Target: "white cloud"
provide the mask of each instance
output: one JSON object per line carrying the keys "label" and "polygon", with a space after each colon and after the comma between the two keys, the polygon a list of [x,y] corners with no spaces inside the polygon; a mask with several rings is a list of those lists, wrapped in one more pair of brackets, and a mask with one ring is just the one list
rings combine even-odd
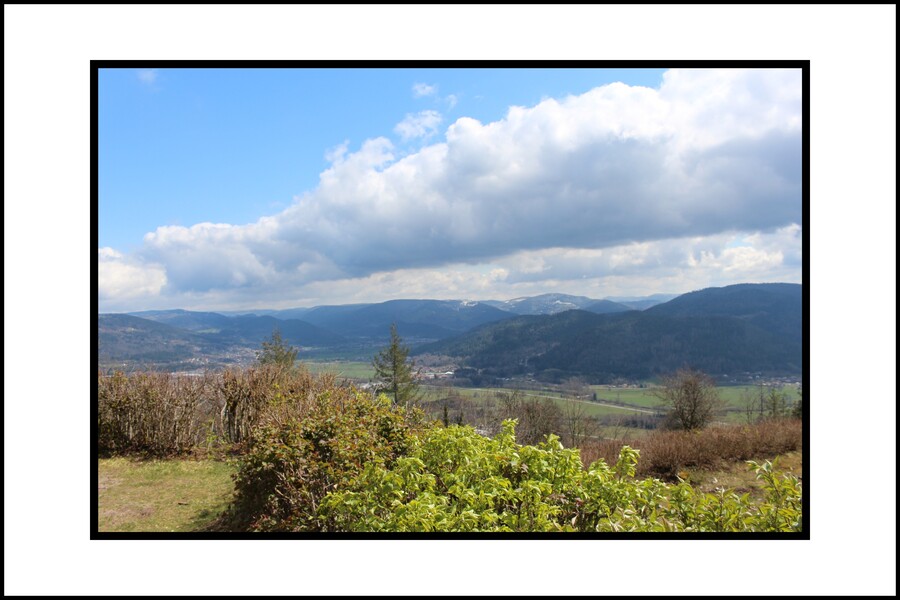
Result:
{"label": "white cloud", "polygon": [[420,137],[427,138],[433,135],[436,131],[442,120],[441,114],[433,110],[427,110],[412,114],[407,114],[402,122],[398,123],[393,130],[405,141],[411,139]]}
{"label": "white cloud", "polygon": [[[659,90],[616,83],[562,99],[547,99],[533,107],[511,107],[503,120],[485,124],[465,116],[448,127],[445,140],[398,158],[386,137],[367,140],[353,153],[346,142],[327,154],[331,166],[320,175],[319,187],[299,197],[282,213],[245,225],[203,223],[192,227],[162,227],[147,235],[137,257],[141,264],[162,265],[167,281],[165,293],[225,302],[256,294],[261,299],[323,297],[358,284],[373,300],[386,273],[397,272],[402,284],[420,281],[404,293],[431,288],[445,298],[457,272],[472,279],[473,285],[454,284],[460,292],[478,292],[482,283],[497,291],[572,285],[616,288],[617,293],[642,293],[626,287],[626,280],[647,293],[664,290],[661,286],[757,277],[769,280],[796,276],[800,269],[801,175],[800,71],[739,70],[717,71],[688,70],[667,73]],[[435,110],[408,116],[395,130],[405,139],[433,135],[441,119]],[[459,266],[487,266],[474,271]]]}
{"label": "white cloud", "polygon": [[158,296],[167,281],[165,269],[161,265],[153,264],[144,264],[134,258],[130,258],[111,248],[106,247],[98,249],[98,294],[101,304],[106,304],[142,298]]}
{"label": "white cloud", "polygon": [[437,86],[424,83],[415,83],[412,87],[413,94],[415,98],[417,98],[436,94],[437,90]]}
{"label": "white cloud", "polygon": [[349,140],[345,140],[344,142],[326,151],[325,158],[329,163],[336,163],[342,161],[348,150],[349,146]]}
{"label": "white cloud", "polygon": [[[799,225],[793,224],[771,232],[747,234],[733,232],[701,237],[662,240],[624,245],[601,249],[587,249],[557,248],[519,252],[494,261],[507,273],[503,280],[510,284],[542,281],[548,279],[562,282],[592,280],[599,282],[612,278],[630,277],[682,279],[686,282],[716,282],[716,286],[744,281],[799,281],[801,277],[802,241]],[[731,243],[737,238],[744,238],[744,245],[735,248]],[[645,289],[639,293],[653,293]]]}

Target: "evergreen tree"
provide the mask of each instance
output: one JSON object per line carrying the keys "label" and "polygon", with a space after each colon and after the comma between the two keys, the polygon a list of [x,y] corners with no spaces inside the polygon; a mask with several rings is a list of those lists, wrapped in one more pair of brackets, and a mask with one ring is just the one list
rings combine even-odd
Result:
{"label": "evergreen tree", "polygon": [[376,377],[380,383],[380,390],[386,392],[392,397],[395,404],[409,406],[416,403],[418,399],[418,384],[416,380],[418,372],[414,372],[415,364],[408,360],[409,348],[401,344],[402,340],[397,332],[396,325],[391,324],[391,341],[389,346],[377,354],[373,359],[373,366],[376,372]]}
{"label": "evergreen tree", "polygon": [[794,405],[792,411],[792,415],[794,418],[803,419],[803,390],[802,385],[797,389],[798,399]]}
{"label": "evergreen tree", "polygon": [[279,365],[289,367],[293,366],[298,353],[297,349],[285,343],[282,338],[279,330],[275,328],[271,336],[270,341],[262,341],[262,351],[257,353],[257,360],[260,365]]}

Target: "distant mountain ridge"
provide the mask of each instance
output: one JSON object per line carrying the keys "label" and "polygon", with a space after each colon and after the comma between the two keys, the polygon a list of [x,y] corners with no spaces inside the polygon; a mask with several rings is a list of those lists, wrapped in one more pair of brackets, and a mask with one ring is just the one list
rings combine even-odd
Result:
{"label": "distant mountain ridge", "polygon": [[[643,378],[686,362],[714,373],[741,371],[796,371],[802,367],[802,287],[798,284],[770,284],[743,284],[693,291],[660,303],[663,293],[621,302],[561,294],[547,294],[504,301],[435,300],[413,299],[349,305],[327,305],[305,308],[223,313],[176,309],[100,315],[101,354],[112,360],[120,359],[171,362],[206,354],[249,355],[278,328],[286,342],[314,353],[352,348],[361,356],[388,339],[392,322],[414,351],[451,355],[465,365],[495,373],[538,372],[549,378],[564,372],[599,379],[618,376]],[[654,303],[643,311],[634,308],[635,303]]]}
{"label": "distant mountain ridge", "polygon": [[530,373],[549,379],[567,376],[582,376],[597,381],[606,381],[617,377],[646,378],[687,365],[718,375],[739,372],[798,373],[802,370],[802,287],[797,284],[745,284],[692,292],[647,310],[598,314],[577,310],[550,315],[528,315],[482,326],[455,338],[440,341],[417,348],[416,353],[446,354],[461,360],[463,365],[500,377]]}
{"label": "distant mountain ridge", "polygon": [[227,350],[227,344],[218,339],[211,338],[163,323],[125,314],[101,314],[98,318],[99,353],[101,361],[121,362],[125,360],[151,364],[168,363],[186,361],[197,356],[219,354]]}
{"label": "distant mountain ridge", "polygon": [[582,296],[578,296],[556,293],[550,293],[529,297],[517,298],[495,304],[497,308],[520,315],[531,314],[556,314],[567,310],[582,309],[598,301],[597,300]]}
{"label": "distant mountain ridge", "polygon": [[772,333],[799,338],[802,334],[802,286],[798,284],[778,283],[763,283],[759,284],[739,284],[717,288],[708,288],[684,294],[665,303],[646,309],[647,314],[673,316],[715,316],[732,317],[742,319]]}
{"label": "distant mountain ridge", "polygon": [[482,324],[507,318],[514,315],[480,302],[448,300],[392,300],[381,303],[366,305],[350,310],[338,306],[311,310],[306,315],[306,319],[310,322],[349,337],[387,337],[392,323],[396,323],[400,335],[437,339],[452,336]]}
{"label": "distant mountain ridge", "polygon": [[160,311],[144,311],[130,315],[201,334],[207,339],[228,344],[250,343],[257,344],[266,339],[277,329],[287,343],[309,346],[335,345],[344,341],[343,336],[298,319],[279,319],[269,316],[244,315],[229,317],[217,313],[205,312],[194,312],[177,309]]}

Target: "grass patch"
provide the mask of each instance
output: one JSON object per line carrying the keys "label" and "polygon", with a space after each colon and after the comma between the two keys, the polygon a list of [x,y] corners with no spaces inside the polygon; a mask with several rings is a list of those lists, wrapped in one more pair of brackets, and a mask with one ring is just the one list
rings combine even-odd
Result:
{"label": "grass patch", "polygon": [[99,503],[99,531],[184,532],[199,531],[213,523],[230,502],[233,489],[232,474],[237,470],[234,464],[218,460],[134,460],[126,458],[99,459],[98,497]]}
{"label": "grass patch", "polygon": [[[755,472],[744,462],[734,462],[717,469],[702,469],[692,468],[684,470],[680,476],[698,490],[707,493],[713,493],[718,487],[732,490],[739,494],[748,493],[754,500],[761,501],[764,496],[763,488],[764,484],[763,480],[757,478]],[[802,476],[802,451],[798,450],[779,455],[775,466],[778,471],[791,474],[798,477]],[[772,456],[756,458],[757,462],[764,460],[773,460]]]}
{"label": "grass patch", "polygon": [[[565,411],[568,404],[574,403],[583,408],[588,416],[628,415],[632,415],[636,412],[628,407],[609,406],[584,400],[577,400],[567,397],[560,393],[549,391],[543,391],[519,390],[523,397],[527,399],[548,399],[552,401]],[[513,390],[506,388],[477,388],[453,387],[453,392],[476,403],[485,403],[496,400],[497,394],[502,393],[511,394]],[[420,388],[421,402],[432,402],[447,396],[450,388],[446,387],[421,385]]]}
{"label": "grass patch", "polygon": [[[654,387],[636,388],[618,388],[602,385],[597,385],[589,387],[597,396],[598,401],[608,401],[638,408],[665,410],[660,400],[653,393]],[[758,392],[758,386],[750,385],[740,385],[736,386],[718,386],[716,389],[725,406],[725,412],[716,419],[731,423],[746,423],[745,406],[745,398],[748,394],[752,395]],[[799,398],[796,385],[784,385],[783,390],[793,403]]]}
{"label": "grass patch", "polygon": [[356,361],[303,361],[303,365],[312,373],[317,374],[326,373],[330,373],[342,378],[359,379],[372,379],[375,375],[375,371],[371,363]]}

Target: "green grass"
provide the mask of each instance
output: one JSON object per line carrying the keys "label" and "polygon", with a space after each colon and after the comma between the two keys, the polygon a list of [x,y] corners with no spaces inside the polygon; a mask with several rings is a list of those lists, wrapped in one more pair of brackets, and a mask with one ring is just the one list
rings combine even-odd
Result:
{"label": "green grass", "polygon": [[358,379],[370,379],[374,377],[375,373],[374,369],[370,363],[358,361],[303,361],[303,363],[311,373],[317,374],[326,373],[331,373],[343,378]]}
{"label": "green grass", "polygon": [[232,473],[236,472],[236,466],[220,460],[135,460],[124,458],[99,459],[99,531],[184,532],[199,531],[212,523],[228,505],[233,490]]}
{"label": "green grass", "polygon": [[633,406],[644,408],[657,408],[660,403],[659,399],[654,396],[650,388],[624,389],[619,389],[606,386],[596,385],[598,386],[590,386],[591,390],[597,394],[598,401],[606,400],[616,402],[621,402]]}
{"label": "green grass", "polygon": [[[597,395],[598,401],[607,400],[635,407],[653,409],[660,407],[660,400],[653,393],[653,387],[620,389],[599,385],[590,387]],[[721,386],[717,388],[720,398],[725,402],[726,410],[724,421],[732,423],[743,422],[746,418],[743,412],[744,406],[744,395],[756,393],[758,386],[748,385],[738,386]],[[798,398],[796,391],[796,386],[784,386],[784,390],[792,402]]]}
{"label": "green grass", "polygon": [[[550,399],[564,410],[573,403],[583,408],[588,416],[623,415],[633,415],[636,411],[623,407],[607,406],[597,403],[567,398],[562,394],[556,392],[521,390],[522,395],[529,399]],[[454,387],[453,392],[476,402],[485,402],[490,399],[494,399],[497,393],[512,393],[512,390],[501,388],[472,388]],[[446,396],[449,388],[425,386],[421,386],[423,401],[432,401]]]}

